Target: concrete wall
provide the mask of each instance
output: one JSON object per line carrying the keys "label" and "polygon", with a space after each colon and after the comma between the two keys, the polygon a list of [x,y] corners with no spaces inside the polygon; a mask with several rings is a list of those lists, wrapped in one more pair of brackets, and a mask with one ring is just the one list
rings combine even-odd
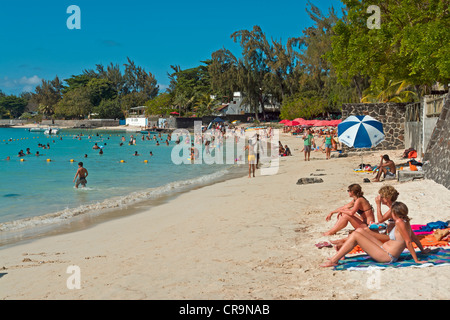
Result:
{"label": "concrete wall", "polygon": [[[414,148],[418,153],[420,157],[424,156],[427,146],[439,117],[432,114],[428,114],[427,100],[430,100],[429,96],[425,96],[420,103],[415,103],[407,106],[407,111],[405,127],[405,149]],[[440,99],[432,95],[433,101],[437,100],[441,101],[443,97]]]}
{"label": "concrete wall", "polygon": [[119,120],[105,119],[93,119],[89,120],[42,120],[41,125],[57,126],[66,127],[84,127],[88,128],[105,127],[109,126],[111,127],[115,126],[119,126]]}
{"label": "concrete wall", "polygon": [[404,149],[405,141],[405,120],[406,104],[393,103],[365,104],[360,103],[358,104],[344,104],[342,108],[342,120],[352,115],[368,115],[376,119],[382,123],[385,136],[385,140],[375,147],[370,149],[358,149],[350,148],[344,145],[343,152],[354,151],[394,150]]}
{"label": "concrete wall", "polygon": [[425,153],[424,162],[427,163],[423,166],[426,178],[433,180],[449,189],[450,189],[450,97],[449,93],[444,100],[442,111],[431,136]]}
{"label": "concrete wall", "polygon": [[16,125],[25,124],[28,122],[25,120],[7,119],[0,119],[0,126],[11,126]]}

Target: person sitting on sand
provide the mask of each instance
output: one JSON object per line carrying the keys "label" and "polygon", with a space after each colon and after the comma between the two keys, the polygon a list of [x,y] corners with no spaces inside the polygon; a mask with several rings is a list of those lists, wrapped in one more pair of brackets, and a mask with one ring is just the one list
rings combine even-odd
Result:
{"label": "person sitting on sand", "polygon": [[396,168],[395,163],[391,160],[390,159],[388,155],[382,155],[381,157],[381,161],[379,166],[377,175],[376,176],[372,181],[376,182],[380,182],[381,174],[383,174],[384,178],[387,176],[391,177],[395,177],[396,173]]}
{"label": "person sitting on sand", "polygon": [[[346,227],[349,221],[355,229],[368,226],[375,221],[374,216],[373,208],[370,204],[366,198],[364,198],[361,186],[358,184],[353,184],[349,186],[347,191],[349,195],[353,200],[349,203],[333,211],[326,217],[326,221],[330,221],[331,218],[334,213],[338,213],[338,219],[335,225],[328,232],[324,233],[324,237],[325,236],[333,235],[340,230]],[[359,217],[355,215],[358,213]]]}
{"label": "person sitting on sand", "polygon": [[430,249],[424,249],[420,241],[411,228],[410,219],[408,216],[408,208],[403,202],[396,202],[392,205],[391,212],[395,225],[389,234],[389,240],[384,243],[376,238],[371,233],[361,229],[355,230],[349,237],[337,253],[320,267],[330,267],[337,266],[339,261],[357,245],[358,245],[371,257],[376,261],[382,263],[393,263],[397,261],[401,253],[407,248],[411,254],[415,262],[419,264],[424,263],[424,261],[419,261],[412,243],[414,242],[424,255],[429,253]]}
{"label": "person sitting on sand", "polygon": [[[377,208],[377,216],[378,224],[382,223],[385,221],[390,220],[385,230],[387,233],[380,233],[379,228],[374,228],[370,226],[371,225],[361,228],[368,232],[372,232],[372,235],[382,242],[385,242],[389,240],[389,233],[393,227],[393,222],[391,213],[391,209],[392,205],[397,199],[399,194],[397,190],[392,186],[384,186],[378,190],[379,195],[378,195],[375,200]],[[330,240],[331,244],[335,245],[336,250],[340,249],[347,239],[347,238],[342,239],[331,241]],[[384,215],[382,214],[381,205],[385,205],[389,208]]]}
{"label": "person sitting on sand", "polygon": [[285,145],[285,149],[284,156],[290,156],[292,155],[289,147],[287,146],[289,145]]}

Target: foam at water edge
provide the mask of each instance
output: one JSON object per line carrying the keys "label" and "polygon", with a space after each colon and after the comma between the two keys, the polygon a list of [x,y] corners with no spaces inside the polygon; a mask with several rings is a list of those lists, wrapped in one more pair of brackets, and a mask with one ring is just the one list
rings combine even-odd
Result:
{"label": "foam at water edge", "polygon": [[62,222],[74,217],[85,214],[101,211],[108,211],[112,209],[118,209],[125,208],[130,205],[146,200],[152,200],[188,189],[193,186],[200,186],[214,181],[224,176],[230,172],[227,168],[223,170],[207,175],[185,180],[172,182],[159,187],[133,193],[126,195],[105,200],[101,202],[90,204],[80,206],[76,208],[70,208],[54,213],[47,214],[35,217],[27,218],[8,222],[0,223],[0,231],[12,231],[30,228]]}

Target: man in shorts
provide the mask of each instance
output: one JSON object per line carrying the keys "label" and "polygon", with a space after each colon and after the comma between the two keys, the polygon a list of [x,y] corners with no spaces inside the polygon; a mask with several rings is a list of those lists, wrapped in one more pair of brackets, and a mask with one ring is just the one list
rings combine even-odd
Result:
{"label": "man in shorts", "polygon": [[396,166],[394,162],[390,159],[388,155],[381,155],[381,160],[376,177],[371,181],[375,182],[379,182],[382,174],[383,174],[385,178],[388,176],[392,178],[396,176]]}
{"label": "man in shorts", "polygon": [[[83,166],[83,162],[79,162],[78,165],[79,167],[74,178],[73,183],[76,179],[76,182],[75,186],[77,189],[80,184],[84,187],[86,186],[87,182],[86,178],[88,175],[88,171]],[[78,180],[77,178],[78,176]]]}

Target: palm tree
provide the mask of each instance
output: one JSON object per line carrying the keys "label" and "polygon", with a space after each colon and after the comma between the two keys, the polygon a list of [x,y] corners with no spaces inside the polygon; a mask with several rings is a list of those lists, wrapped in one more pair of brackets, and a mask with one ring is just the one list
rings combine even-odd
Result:
{"label": "palm tree", "polygon": [[53,106],[40,104],[38,108],[38,111],[44,115],[46,119],[48,116],[50,116],[54,114],[54,110]]}
{"label": "palm tree", "polygon": [[390,80],[384,85],[383,89],[376,86],[372,86],[364,91],[364,95],[361,100],[362,103],[381,103],[392,102],[401,103],[414,102],[418,100],[418,94],[410,89],[414,87],[405,80],[401,81],[396,81]]}
{"label": "palm tree", "polygon": [[215,110],[216,112],[217,106],[217,100],[212,98],[209,94],[205,94],[200,97],[199,98],[197,103],[195,107],[194,108],[195,111],[197,116],[207,116],[213,114]]}

